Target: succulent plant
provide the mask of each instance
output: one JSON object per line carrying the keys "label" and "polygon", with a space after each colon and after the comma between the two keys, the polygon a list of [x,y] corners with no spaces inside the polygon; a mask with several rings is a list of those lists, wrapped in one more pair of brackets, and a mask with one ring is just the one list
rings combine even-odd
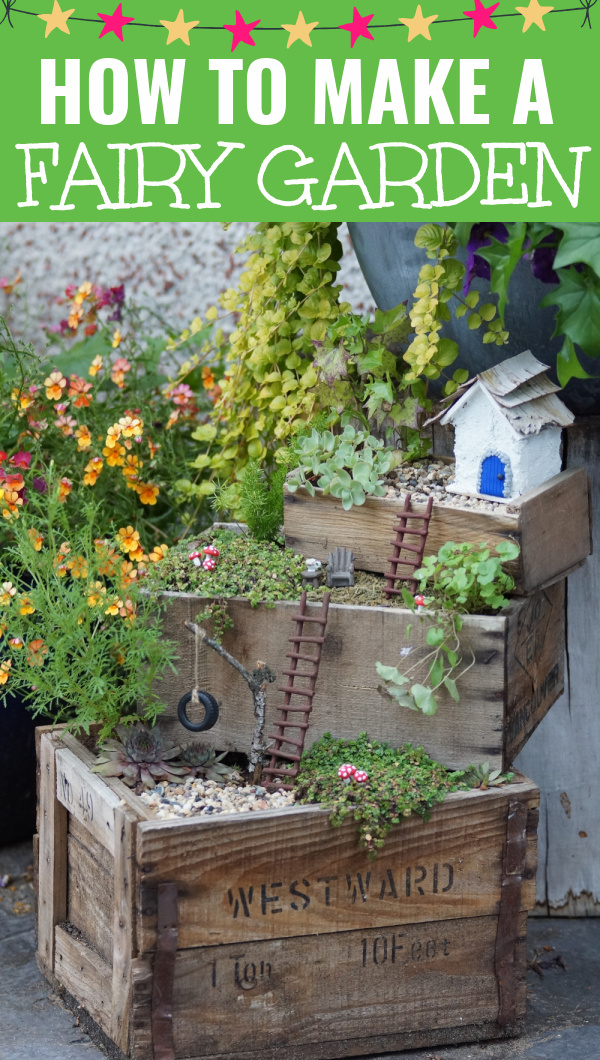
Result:
{"label": "succulent plant", "polygon": [[195,742],[188,745],[181,751],[179,759],[189,770],[191,774],[197,777],[201,776],[218,784],[224,784],[229,778],[233,777],[236,771],[222,762],[227,752],[217,755],[213,749],[199,742]]}
{"label": "succulent plant", "polygon": [[342,506],[345,510],[364,503],[368,495],[380,497],[385,495],[384,478],[394,463],[393,451],[365,431],[357,431],[349,424],[340,436],[328,431],[320,433],[314,429],[309,436],[298,439],[297,454],[300,465],[289,473],[287,480],[287,489],[292,493],[302,484],[313,497],[316,490],[311,479],[317,479],[317,485],[325,494],[329,493],[342,500]]}
{"label": "succulent plant", "polygon": [[491,787],[500,786],[506,783],[510,783],[514,777],[514,773],[502,774],[500,769],[490,770],[490,762],[486,762],[478,766],[470,766],[465,778],[470,783],[472,787],[485,790]]}
{"label": "succulent plant", "polygon": [[158,728],[150,729],[139,723],[132,728],[121,725],[115,726],[119,739],[109,739],[102,745],[96,764],[91,770],[105,776],[119,777],[130,787],[141,786],[148,789],[153,788],[157,780],[167,780],[177,783],[189,772],[182,764],[171,762],[180,754],[180,748],[172,741],[164,737]]}

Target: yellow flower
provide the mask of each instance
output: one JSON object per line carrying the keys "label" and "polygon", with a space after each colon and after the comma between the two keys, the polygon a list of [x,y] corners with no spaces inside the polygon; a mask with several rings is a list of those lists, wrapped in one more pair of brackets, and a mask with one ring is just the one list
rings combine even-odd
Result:
{"label": "yellow flower", "polygon": [[85,472],[83,480],[84,484],[94,486],[103,468],[103,460],[98,456],[91,458],[85,468]]}
{"label": "yellow flower", "polygon": [[42,547],[43,541],[43,537],[36,529],[30,528],[27,532],[30,540],[35,550],[36,551],[40,551]]}
{"label": "yellow flower", "polygon": [[139,416],[128,414],[121,418],[118,422],[118,426],[124,438],[128,438],[141,436],[143,429],[143,421]]}
{"label": "yellow flower", "polygon": [[104,613],[108,615],[115,615],[119,614],[119,610],[123,605],[123,601],[115,597],[112,603],[106,608]]}
{"label": "yellow flower", "polygon": [[16,594],[16,589],[11,582],[4,582],[1,587],[3,592],[0,595],[0,606],[6,607],[10,604],[12,599]]}
{"label": "yellow flower", "polygon": [[22,597],[20,601],[20,613],[23,615],[27,615],[35,612],[35,608],[28,597]]}
{"label": "yellow flower", "polygon": [[78,440],[78,450],[84,450],[90,447],[92,443],[92,437],[88,427],[86,426],[82,426],[75,431],[75,435]]}
{"label": "yellow flower", "polygon": [[91,608],[97,606],[102,603],[102,598],[106,593],[106,588],[97,580],[89,591],[87,599],[88,606]]}
{"label": "yellow flower", "polygon": [[62,391],[67,387],[67,381],[60,371],[54,371],[45,379],[44,384],[46,388],[46,397],[50,400],[59,401],[62,396]]}
{"label": "yellow flower", "polygon": [[87,562],[84,556],[79,555],[74,557],[67,561],[66,566],[71,573],[73,577],[77,579],[82,578],[86,578],[88,573]]}
{"label": "yellow flower", "polygon": [[13,649],[18,650],[22,649],[24,644],[23,640],[19,637],[14,637],[9,640],[9,644]]}
{"label": "yellow flower", "polygon": [[142,547],[138,547],[137,549],[129,552],[129,557],[133,562],[142,564],[146,562],[148,558],[143,551]]}
{"label": "yellow flower", "polygon": [[103,369],[103,360],[101,356],[97,355],[93,360],[88,370],[88,374],[92,377],[95,377],[99,371]]}
{"label": "yellow flower", "polygon": [[8,659],[1,662],[0,665],[0,686],[7,682],[12,664],[12,660]]}
{"label": "yellow flower", "polygon": [[119,529],[117,536],[119,547],[122,552],[136,553],[140,548],[140,536],[138,531],[131,526]]}
{"label": "yellow flower", "polygon": [[48,652],[48,648],[44,643],[42,639],[35,639],[29,644],[28,657],[28,662],[30,666],[42,666],[44,662],[44,657]]}
{"label": "yellow flower", "polygon": [[155,546],[149,554],[149,559],[154,563],[158,562],[165,557],[168,551],[168,546],[161,544]]}
{"label": "yellow flower", "polygon": [[116,446],[121,435],[121,428],[119,424],[115,424],[108,428],[105,445],[109,448],[113,448]]}
{"label": "yellow flower", "polygon": [[139,469],[143,466],[143,462],[135,455],[130,455],[126,457],[122,471],[125,478],[137,480]]}
{"label": "yellow flower", "polygon": [[111,467],[118,466],[123,466],[125,453],[126,453],[125,447],[119,444],[115,444],[113,448],[104,447],[102,451],[106,459],[107,465]]}
{"label": "yellow flower", "polygon": [[150,459],[153,460],[156,453],[161,445],[153,443],[151,439],[147,437],[147,442],[150,454]]}
{"label": "yellow flower", "polygon": [[115,349],[119,346],[122,340],[122,336],[121,332],[118,327],[113,334],[112,344],[112,348]]}
{"label": "yellow flower", "polygon": [[154,506],[157,502],[156,499],[160,492],[159,487],[151,485],[152,484],[139,483],[136,488],[141,502],[142,504]]}

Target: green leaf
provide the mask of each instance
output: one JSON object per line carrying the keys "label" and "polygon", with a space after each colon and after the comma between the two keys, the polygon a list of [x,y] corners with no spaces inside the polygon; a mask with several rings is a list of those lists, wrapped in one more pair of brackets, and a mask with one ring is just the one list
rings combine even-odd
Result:
{"label": "green leaf", "polygon": [[503,562],[510,561],[516,559],[520,553],[520,547],[516,542],[510,541],[502,541],[495,546],[495,551],[501,558]]}
{"label": "green leaf", "polygon": [[372,344],[365,355],[359,355],[356,359],[356,363],[360,374],[375,373],[382,370],[384,359],[388,356],[388,352],[384,347],[379,344]]}
{"label": "green leaf", "polygon": [[458,343],[453,340],[446,338],[442,338],[438,345],[438,351],[434,359],[437,366],[448,366],[455,361],[459,351]]}
{"label": "green leaf", "polygon": [[426,636],[426,643],[432,647],[438,647],[443,643],[444,637],[444,632],[442,628],[432,627],[428,629]]}
{"label": "green leaf", "polygon": [[459,702],[460,698],[456,685],[455,681],[449,677],[445,677],[443,682],[447,690],[452,698],[455,702]]}
{"label": "green leaf", "polygon": [[460,222],[453,225],[452,226],[456,237],[461,246],[466,247],[471,235],[471,231],[473,227],[473,223]]}
{"label": "green leaf", "polygon": [[408,678],[404,677],[397,668],[384,665],[377,660],[375,664],[378,675],[385,681],[391,682],[398,685],[402,685],[408,683]]}
{"label": "green leaf", "polygon": [[432,686],[436,687],[442,682],[443,676],[443,664],[440,658],[436,658],[431,664],[429,672],[429,676]]}
{"label": "green leaf", "polygon": [[432,690],[420,684],[414,684],[411,688],[411,693],[414,698],[417,708],[427,715],[434,715],[438,709],[438,705]]}
{"label": "green leaf", "polygon": [[557,360],[556,367],[558,380],[561,386],[565,387],[570,380],[574,378],[584,379],[597,378],[589,374],[581,365],[578,358],[572,341],[566,336],[563,346],[557,355]]}
{"label": "green leaf", "polygon": [[574,269],[559,270],[560,284],[541,301],[542,306],[557,305],[559,309],[556,320],[556,335],[564,334],[574,343],[580,346],[588,356],[594,357],[600,354],[600,279],[588,269],[581,273]]}
{"label": "green leaf", "polygon": [[554,226],[563,231],[563,237],[560,242],[554,263],[554,268],[558,269],[571,264],[582,262],[590,266],[600,277],[600,223],[565,223]]}
{"label": "green leaf", "polygon": [[499,317],[503,322],[505,309],[508,302],[508,290],[511,276],[523,253],[523,244],[526,232],[526,223],[522,222],[508,225],[509,239],[505,244],[492,238],[492,246],[480,248],[477,253],[491,265],[491,290],[499,295],[498,309]]}
{"label": "green leaf", "polygon": [[463,384],[469,378],[469,374],[468,370],[464,369],[457,369],[453,374],[453,380],[459,385]]}
{"label": "green leaf", "polygon": [[415,236],[414,241],[415,246],[430,251],[437,251],[444,241],[444,236],[443,229],[438,225],[430,223],[424,225],[419,228]]}
{"label": "green leaf", "polygon": [[214,424],[208,423],[199,426],[193,431],[191,436],[193,440],[208,442],[212,441],[217,436],[217,428]]}
{"label": "green leaf", "polygon": [[329,385],[341,379],[347,378],[350,353],[342,344],[335,346],[328,344],[315,343],[315,353],[314,364],[319,368],[322,379]]}

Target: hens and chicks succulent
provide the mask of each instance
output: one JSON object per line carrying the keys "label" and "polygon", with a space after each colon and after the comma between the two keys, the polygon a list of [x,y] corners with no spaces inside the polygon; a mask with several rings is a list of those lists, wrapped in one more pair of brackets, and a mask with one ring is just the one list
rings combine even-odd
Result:
{"label": "hens and chicks succulent", "polygon": [[110,738],[102,745],[93,771],[105,776],[118,777],[131,788],[152,789],[158,780],[166,780],[173,783],[181,783],[187,776],[200,777],[222,785],[235,775],[235,770],[223,763],[225,753],[218,755],[213,749],[198,742],[191,743],[182,749],[157,728],[151,730],[139,723],[132,729],[120,724],[115,728],[119,738]]}

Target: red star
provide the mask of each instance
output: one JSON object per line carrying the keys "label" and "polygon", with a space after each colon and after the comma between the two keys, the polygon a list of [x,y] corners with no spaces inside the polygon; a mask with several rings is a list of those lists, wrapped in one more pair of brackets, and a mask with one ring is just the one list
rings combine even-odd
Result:
{"label": "red star", "polygon": [[475,38],[481,28],[497,29],[496,24],[491,20],[490,16],[499,5],[499,2],[486,9],[480,0],[475,0],[475,11],[464,11],[463,14],[468,17],[473,18],[474,22],[474,36]]}
{"label": "red star", "polygon": [[233,52],[239,43],[244,43],[255,47],[255,42],[251,36],[251,30],[260,23],[260,19],[247,25],[239,11],[236,11],[236,20],[235,25],[226,25],[223,27],[233,33],[231,52]]}
{"label": "red star", "polygon": [[355,6],[353,12],[353,19],[351,23],[342,25],[338,28],[351,32],[351,49],[359,37],[364,37],[370,40],[375,40],[366,28],[374,16],[373,14],[366,16],[361,16]]}
{"label": "red star", "polygon": [[125,17],[122,13],[122,3],[120,3],[115,11],[112,15],[103,14],[98,12],[98,17],[104,21],[105,25],[100,35],[99,39],[110,32],[114,32],[120,41],[123,42],[123,27],[127,24],[134,21],[134,17]]}

